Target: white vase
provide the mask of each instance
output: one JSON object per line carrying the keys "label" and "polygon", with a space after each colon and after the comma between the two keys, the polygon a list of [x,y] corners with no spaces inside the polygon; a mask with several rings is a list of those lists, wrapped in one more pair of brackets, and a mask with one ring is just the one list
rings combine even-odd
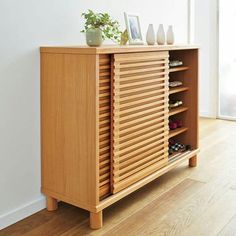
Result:
{"label": "white vase", "polygon": [[167,44],[172,45],[174,44],[174,36],[173,27],[174,26],[170,25],[167,32]]}
{"label": "white vase", "polygon": [[148,45],[154,45],[155,43],[155,34],[153,24],[149,24],[146,36],[146,41]]}
{"label": "white vase", "polygon": [[157,43],[160,45],[164,45],[165,43],[165,34],[163,24],[160,24],[157,32]]}

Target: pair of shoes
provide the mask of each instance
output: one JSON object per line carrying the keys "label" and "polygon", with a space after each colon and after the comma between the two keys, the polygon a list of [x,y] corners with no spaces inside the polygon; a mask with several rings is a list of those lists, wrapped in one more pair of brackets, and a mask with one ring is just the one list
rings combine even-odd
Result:
{"label": "pair of shoes", "polygon": [[183,65],[183,61],[177,60],[172,60],[171,62],[170,60],[169,66],[171,67],[175,67]]}
{"label": "pair of shoes", "polygon": [[170,121],[169,123],[169,126],[170,130],[175,130],[173,129],[181,128],[183,125],[182,121],[178,120],[174,121]]}
{"label": "pair of shoes", "polygon": [[168,149],[169,155],[171,155],[177,152],[182,152],[186,150],[186,146],[183,144],[177,142],[172,139],[170,139],[169,142],[169,151]]}
{"label": "pair of shoes", "polygon": [[176,87],[183,85],[184,84],[180,81],[173,81],[169,82],[169,87],[173,88]]}
{"label": "pair of shoes", "polygon": [[180,100],[170,100],[169,102],[169,106],[170,110],[171,108],[175,108],[180,106],[184,103]]}

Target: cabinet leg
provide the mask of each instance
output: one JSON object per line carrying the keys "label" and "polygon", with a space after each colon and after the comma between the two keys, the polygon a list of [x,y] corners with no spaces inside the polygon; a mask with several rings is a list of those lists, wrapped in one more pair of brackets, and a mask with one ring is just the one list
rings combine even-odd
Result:
{"label": "cabinet leg", "polygon": [[197,165],[197,156],[195,156],[189,159],[189,167],[196,167]]}
{"label": "cabinet leg", "polygon": [[90,228],[93,229],[98,229],[102,228],[103,222],[102,211],[96,213],[90,212]]}
{"label": "cabinet leg", "polygon": [[53,198],[49,196],[46,197],[47,210],[49,211],[53,211],[57,210],[58,206],[58,204],[57,199]]}

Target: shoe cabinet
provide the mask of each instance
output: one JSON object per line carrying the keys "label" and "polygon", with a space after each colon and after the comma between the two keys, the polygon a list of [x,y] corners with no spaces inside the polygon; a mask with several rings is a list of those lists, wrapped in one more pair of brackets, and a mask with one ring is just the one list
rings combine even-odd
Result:
{"label": "shoe cabinet", "polygon": [[[193,46],[104,46],[102,47],[41,47],[41,144],[42,166],[42,192],[47,196],[47,209],[51,211],[56,210],[58,201],[63,201],[90,211],[90,226],[94,229],[102,228],[102,210],[174,168],[185,161],[189,161],[189,166],[193,167],[197,165],[198,141],[198,48]],[[173,157],[168,153],[169,139],[191,146],[189,150],[183,151]],[[177,119],[182,121],[183,126],[174,130],[169,130],[169,119]],[[169,109],[169,99],[182,101],[183,105],[176,108]],[[183,60],[183,66],[169,68],[169,60]],[[169,81],[181,81],[183,85],[173,88],[169,88]]]}

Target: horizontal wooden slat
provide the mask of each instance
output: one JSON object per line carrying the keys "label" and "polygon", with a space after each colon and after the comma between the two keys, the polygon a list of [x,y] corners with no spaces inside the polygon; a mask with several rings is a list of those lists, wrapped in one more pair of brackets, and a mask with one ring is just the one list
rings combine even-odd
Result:
{"label": "horizontal wooden slat", "polygon": [[143,80],[147,79],[148,80],[153,78],[153,77],[166,79],[167,77],[168,79],[168,72],[164,71],[160,72],[156,72],[141,74],[142,75],[138,74],[132,75],[134,74],[127,76],[123,76],[119,78],[121,84],[122,83],[123,83],[127,81],[133,80],[136,81],[134,80],[140,81],[138,80]]}
{"label": "horizontal wooden slat", "polygon": [[149,72],[156,71],[160,71],[168,69],[168,66],[162,66],[157,67],[153,67],[143,68],[139,69],[131,68],[128,70],[123,70],[123,71],[119,69],[115,69],[114,72],[117,76],[131,75],[133,74],[140,73]]}
{"label": "horizontal wooden slat", "polygon": [[142,62],[144,61],[140,61],[133,63],[117,63],[115,66],[116,70],[118,68],[122,68],[120,69],[124,68],[137,67],[146,66],[155,65],[157,66],[161,64],[161,65],[166,63],[166,59],[162,59],[161,57],[161,59],[152,61],[144,62],[146,61]]}
{"label": "horizontal wooden slat", "polygon": [[157,53],[138,53],[120,54],[116,54],[115,58],[114,59],[115,62],[125,63],[130,62],[134,62],[136,63],[138,61],[150,61],[154,60],[165,59],[169,57],[168,53],[166,52],[161,52]]}
{"label": "horizontal wooden slat", "polygon": [[143,90],[143,92],[139,93],[129,94],[125,96],[116,95],[113,95],[113,98],[116,100],[112,103],[117,106],[117,105],[122,104],[129,103],[129,102],[142,100],[144,98],[153,98],[157,99],[160,98],[164,98],[162,99],[168,98],[167,89],[159,90],[154,89],[150,90]]}
{"label": "horizontal wooden slat", "polygon": [[108,179],[106,179],[104,180],[100,182],[99,183],[100,188],[101,187],[107,184],[109,184],[110,180]]}
{"label": "horizontal wooden slat", "polygon": [[99,175],[101,175],[101,176],[106,173],[109,173],[110,171],[110,166],[108,165],[106,166],[105,166],[99,170]]}
{"label": "horizontal wooden slat", "polygon": [[[148,85],[150,83],[155,83],[159,82],[159,84],[166,84],[165,80],[166,79],[162,77],[160,78],[156,78],[148,80],[142,81],[143,80],[135,82],[131,80],[132,81],[126,81],[125,83],[121,83],[115,84],[114,82],[114,89],[124,89],[128,90],[130,86],[131,87],[132,87],[140,85],[145,86],[143,85]],[[162,82],[164,83],[161,83]]]}

